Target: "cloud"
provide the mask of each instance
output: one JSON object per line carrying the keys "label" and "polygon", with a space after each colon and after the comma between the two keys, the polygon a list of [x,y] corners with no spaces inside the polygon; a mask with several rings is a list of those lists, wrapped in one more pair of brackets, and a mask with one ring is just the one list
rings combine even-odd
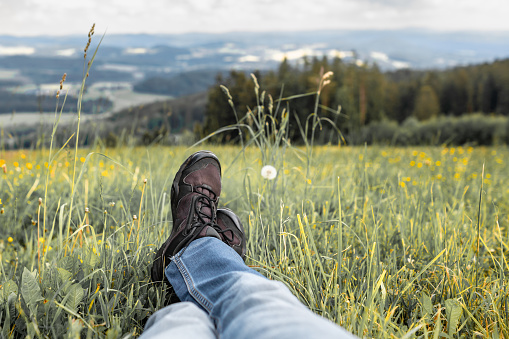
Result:
{"label": "cloud", "polygon": [[460,0],[293,0],[153,0],[149,1],[129,0],[44,0],[1,1],[2,24],[0,28],[0,34],[27,35],[49,34],[53,35],[76,34],[86,34],[92,23],[96,22],[98,34],[107,29],[109,33],[163,33],[200,32],[296,30],[327,29],[391,29],[411,27],[417,27],[441,30],[485,30],[496,29],[509,30],[509,22],[504,15],[509,12],[509,3],[505,0]]}

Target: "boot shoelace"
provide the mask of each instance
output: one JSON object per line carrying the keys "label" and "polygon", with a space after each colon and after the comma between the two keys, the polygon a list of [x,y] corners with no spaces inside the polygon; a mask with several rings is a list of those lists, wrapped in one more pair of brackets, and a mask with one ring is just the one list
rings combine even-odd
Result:
{"label": "boot shoelace", "polygon": [[[215,200],[205,194],[201,192],[196,192],[200,194],[196,201],[194,205],[196,214],[199,220],[192,226],[200,228],[195,232],[198,236],[204,228],[208,226],[213,228],[221,237],[223,242],[229,245],[234,242],[234,233],[232,229],[225,226],[225,229],[223,229],[213,220],[217,220],[217,209],[216,205]],[[209,215],[203,212],[202,211],[203,207],[209,207],[213,215]],[[207,188],[199,186],[203,189],[201,190],[205,189],[215,195],[214,193]]]}

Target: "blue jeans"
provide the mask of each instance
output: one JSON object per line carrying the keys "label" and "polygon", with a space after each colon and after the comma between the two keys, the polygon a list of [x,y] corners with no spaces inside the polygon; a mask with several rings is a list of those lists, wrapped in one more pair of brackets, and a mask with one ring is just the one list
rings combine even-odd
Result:
{"label": "blue jeans", "polygon": [[140,338],[265,338],[289,338],[293,339],[304,338],[356,338],[339,326],[314,313],[307,308],[280,282],[270,280],[248,267],[234,250],[216,238],[206,237],[195,240],[186,248],[173,257],[170,264],[165,268],[165,273],[181,302],[165,307],[152,315],[145,326],[145,330]]}

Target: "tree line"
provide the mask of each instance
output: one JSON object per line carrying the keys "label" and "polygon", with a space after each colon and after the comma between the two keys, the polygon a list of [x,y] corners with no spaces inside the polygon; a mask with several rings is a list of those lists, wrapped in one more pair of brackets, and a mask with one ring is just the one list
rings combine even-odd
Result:
{"label": "tree line", "polygon": [[[358,137],[365,128],[381,122],[393,121],[399,124],[413,120],[424,122],[441,117],[458,117],[467,114],[478,113],[494,116],[509,116],[509,59],[476,65],[457,67],[445,70],[433,70],[423,71],[407,69],[383,73],[376,64],[362,65],[342,62],[338,59],[315,58],[304,58],[300,64],[294,66],[287,60],[283,60],[278,69],[266,73],[254,72],[262,90],[266,91],[265,101],[271,95],[274,100],[290,97],[317,91],[321,73],[333,71],[330,83],[321,91],[318,115],[332,119],[346,136]],[[252,79],[243,71],[231,71],[228,76],[218,75],[216,83],[227,87],[232,97],[237,117],[232,112],[232,107],[219,85],[209,89],[205,120],[200,131],[202,137],[222,127],[233,124],[244,116],[249,108],[253,109],[257,104],[257,100]],[[308,95],[281,102],[288,105],[293,120],[290,124],[290,136],[295,139],[301,138],[298,125],[314,112],[316,96]],[[232,130],[224,133],[221,137],[222,141],[231,140],[237,137],[237,130]],[[340,108],[342,115],[332,113]],[[325,136],[329,131],[325,125]]]}

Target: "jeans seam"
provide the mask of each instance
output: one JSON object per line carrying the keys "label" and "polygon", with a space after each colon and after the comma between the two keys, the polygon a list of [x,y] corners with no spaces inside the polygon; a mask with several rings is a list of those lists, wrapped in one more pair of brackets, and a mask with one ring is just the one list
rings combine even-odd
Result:
{"label": "jeans seam", "polygon": [[188,290],[192,297],[204,308],[210,313],[212,309],[212,303],[202,294],[197,290],[195,285],[185,265],[178,255],[173,258],[174,263],[181,274],[184,280]]}

